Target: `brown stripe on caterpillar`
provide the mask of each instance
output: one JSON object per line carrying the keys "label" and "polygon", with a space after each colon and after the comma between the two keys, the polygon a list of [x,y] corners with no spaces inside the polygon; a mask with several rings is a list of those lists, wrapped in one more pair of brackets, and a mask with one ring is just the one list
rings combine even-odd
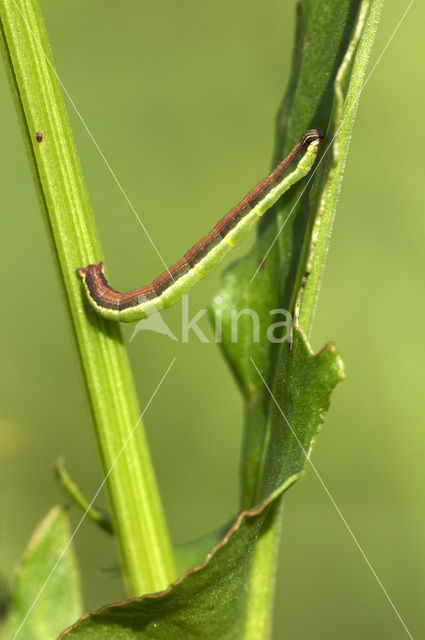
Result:
{"label": "brown stripe on caterpillar", "polygon": [[280,182],[285,176],[285,175],[293,170],[293,165],[303,156],[309,145],[316,141],[322,141],[324,136],[322,132],[316,129],[312,129],[304,134],[297,145],[295,145],[287,157],[280,162],[270,175],[265,178],[253,188],[241,202],[230,210],[217,224],[214,228],[223,237],[222,232],[226,235],[245,214],[257,204],[261,201],[272,185]]}

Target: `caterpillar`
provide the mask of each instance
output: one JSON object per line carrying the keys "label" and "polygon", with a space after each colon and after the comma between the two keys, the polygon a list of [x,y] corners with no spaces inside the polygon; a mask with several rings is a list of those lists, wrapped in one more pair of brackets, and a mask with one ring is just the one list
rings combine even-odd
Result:
{"label": "caterpillar", "polygon": [[103,261],[76,269],[77,274],[82,278],[90,303],[98,313],[107,318],[124,322],[134,322],[172,305],[197,282],[207,276],[222,260],[227,253],[243,239],[260,218],[280,197],[287,189],[306,175],[313,165],[324,136],[321,131],[313,129],[306,132],[284,160],[265,178],[253,188],[241,202],[230,210],[215,226],[209,233],[200,240],[185,254],[181,260],[162,273],[150,284],[125,293],[120,293],[110,287],[105,277]]}

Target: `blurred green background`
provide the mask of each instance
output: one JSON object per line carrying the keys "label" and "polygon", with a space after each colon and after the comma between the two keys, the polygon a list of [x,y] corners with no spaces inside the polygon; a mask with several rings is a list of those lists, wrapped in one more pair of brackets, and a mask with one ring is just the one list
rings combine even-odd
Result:
{"label": "blurred green background", "polygon": [[[366,87],[360,103],[314,329],[313,344],[316,349],[333,339],[346,362],[348,378],[335,392],[330,412],[314,450],[314,463],[414,637],[423,637],[425,631],[424,580],[425,566],[423,332],[425,314],[423,284],[424,199],[422,122],[425,98],[423,78],[423,3],[416,2]],[[274,134],[274,117],[288,78],[293,42],[295,1],[283,0],[158,3],[45,0],[40,1],[60,76],[167,263],[174,262],[269,170]],[[52,476],[55,459],[65,454],[68,470],[90,498],[101,480],[90,420],[61,293],[4,71],[0,82],[2,135],[1,171],[2,219],[0,254],[2,277],[0,423],[0,571],[8,581],[36,523],[63,497]],[[143,331],[128,345],[142,408],[146,403],[174,355],[176,363],[146,415],[145,422],[173,540],[182,542],[222,525],[237,509],[242,406],[238,390],[216,345],[200,343],[194,334],[187,345]],[[287,494],[277,582],[274,638],[402,638],[408,636],[312,471]],[[163,267],[73,110],[69,110],[113,286],[125,289],[150,281]],[[76,538],[87,607],[93,608],[122,596],[113,541],[87,521]],[[376,61],[408,3],[387,0],[372,57]],[[191,314],[206,306],[220,286],[220,269],[189,295]],[[180,336],[180,305],[163,314],[173,331]],[[206,316],[199,325],[213,338]],[[234,252],[236,258],[249,248],[249,242]],[[128,341],[133,327],[123,327]],[[72,509],[74,523],[80,514]]]}

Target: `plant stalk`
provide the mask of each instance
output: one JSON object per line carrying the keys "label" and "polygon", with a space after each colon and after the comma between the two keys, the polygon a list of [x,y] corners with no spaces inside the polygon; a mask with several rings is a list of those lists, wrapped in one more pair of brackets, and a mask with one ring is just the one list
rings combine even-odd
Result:
{"label": "plant stalk", "polygon": [[[102,259],[100,246],[58,78],[55,72],[49,45],[36,0],[0,0],[1,31],[4,57],[41,205],[53,243],[56,260],[75,337],[94,422],[95,434],[108,493],[112,517],[127,590],[134,596],[163,589],[176,577],[173,555],[141,420],[141,414],[119,325],[88,311],[80,280],[75,272],[76,268]],[[42,279],[35,270],[34,276],[40,285]]]}

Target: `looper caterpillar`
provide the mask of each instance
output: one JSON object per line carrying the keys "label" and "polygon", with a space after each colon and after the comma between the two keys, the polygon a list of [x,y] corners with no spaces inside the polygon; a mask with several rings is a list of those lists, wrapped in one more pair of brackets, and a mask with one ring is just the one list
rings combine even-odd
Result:
{"label": "looper caterpillar", "polygon": [[82,279],[91,305],[104,317],[118,321],[131,322],[142,319],[155,312],[171,306],[198,281],[208,275],[212,269],[219,264],[227,253],[242,240],[259,219],[279,198],[287,189],[306,175],[313,165],[323,138],[322,132],[314,129],[304,134],[288,155],[271,173],[252,189],[244,199],[224,216],[207,235],[200,240],[185,254],[181,260],[158,276],[151,284],[125,293],[119,293],[110,287],[104,275],[104,264],[100,262],[76,270]]}

